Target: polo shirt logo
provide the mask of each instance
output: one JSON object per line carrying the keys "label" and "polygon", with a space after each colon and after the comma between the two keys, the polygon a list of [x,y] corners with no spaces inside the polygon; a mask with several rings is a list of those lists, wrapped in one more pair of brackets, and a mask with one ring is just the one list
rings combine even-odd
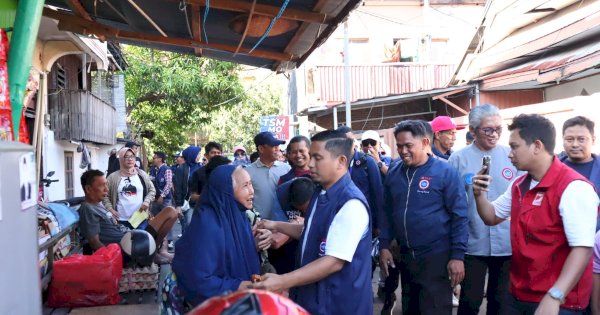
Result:
{"label": "polo shirt logo", "polygon": [[509,181],[513,179],[514,175],[513,171],[512,170],[508,168],[504,168],[502,171],[502,175],[505,179],[509,180]]}
{"label": "polo shirt logo", "polygon": [[468,174],[465,174],[463,178],[464,178],[464,181],[466,185],[472,185],[473,183],[473,178],[475,174],[471,173],[466,173]]}
{"label": "polo shirt logo", "polygon": [[317,254],[321,257],[325,255],[326,243],[326,239],[322,239],[319,247],[319,254]]}
{"label": "polo shirt logo", "polygon": [[540,206],[543,200],[544,194],[543,192],[538,192],[535,197],[533,201],[532,200],[532,205],[536,206]]}

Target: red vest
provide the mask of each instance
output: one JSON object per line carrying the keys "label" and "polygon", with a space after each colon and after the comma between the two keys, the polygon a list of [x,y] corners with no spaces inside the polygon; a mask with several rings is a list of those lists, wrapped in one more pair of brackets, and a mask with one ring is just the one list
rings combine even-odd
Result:
{"label": "red vest", "polygon": [[[571,249],[568,244],[559,210],[559,206],[562,194],[567,186],[574,180],[582,180],[588,182],[583,176],[560,162],[558,158],[554,158],[553,163],[537,186],[529,191],[531,177],[523,176],[517,179],[512,187],[511,230],[511,240],[513,253],[510,274],[511,292],[517,300],[539,303],[558,278]],[[592,286],[592,262],[591,259],[579,281],[566,297],[565,303],[561,307],[574,310],[583,310],[589,304]]]}

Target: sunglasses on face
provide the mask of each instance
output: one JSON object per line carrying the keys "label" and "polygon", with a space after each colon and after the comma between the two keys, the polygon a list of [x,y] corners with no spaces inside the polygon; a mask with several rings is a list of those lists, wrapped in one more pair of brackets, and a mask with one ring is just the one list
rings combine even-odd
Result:
{"label": "sunglasses on face", "polygon": [[477,128],[480,130],[487,136],[493,136],[494,132],[498,134],[499,136],[502,132],[503,128],[501,127],[497,127],[495,128],[491,127],[488,127],[484,128]]}
{"label": "sunglasses on face", "polygon": [[378,145],[377,144],[377,141],[372,139],[366,139],[361,142],[363,147],[374,146]]}

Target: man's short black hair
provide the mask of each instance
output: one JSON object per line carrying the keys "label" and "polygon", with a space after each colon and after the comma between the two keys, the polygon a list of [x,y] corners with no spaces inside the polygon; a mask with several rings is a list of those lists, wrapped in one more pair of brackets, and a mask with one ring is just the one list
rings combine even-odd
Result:
{"label": "man's short black hair", "polygon": [[82,188],[84,188],[83,189],[85,193],[85,186],[90,185],[92,185],[96,177],[101,177],[105,175],[102,171],[94,169],[90,169],[82,174],[80,179]]}
{"label": "man's short black hair", "polygon": [[132,148],[136,147],[140,147],[140,144],[134,141],[128,141],[127,143],[126,141],[125,147]]}
{"label": "man's short black hair", "polygon": [[296,207],[304,204],[311,199],[315,189],[315,185],[311,179],[304,177],[296,177],[291,183],[289,188],[288,201],[291,206]]}
{"label": "man's short black hair", "polygon": [[157,151],[153,154],[156,156],[161,159],[162,163],[165,163],[166,161],[166,155],[165,153],[160,151]]}
{"label": "man's short black hair", "polygon": [[556,133],[555,128],[552,122],[543,116],[536,114],[522,114],[513,118],[512,123],[508,126],[508,130],[511,131],[518,129],[519,131],[519,136],[525,141],[528,146],[538,140],[544,144],[545,149],[549,154],[553,155],[554,153]]}
{"label": "man's short black hair", "polygon": [[563,125],[562,132],[564,136],[564,134],[567,128],[579,125],[586,127],[591,134],[593,136],[594,136],[594,132],[595,124],[593,121],[586,117],[582,116],[577,116],[567,120]]}
{"label": "man's short black hair", "polygon": [[305,143],[307,147],[310,147],[310,141],[307,137],[300,135],[292,138],[289,142],[286,148],[286,153],[289,154],[291,149],[291,144],[303,142]]}
{"label": "man's short black hair", "polygon": [[208,179],[209,176],[211,172],[219,166],[223,165],[227,165],[233,162],[226,157],[224,156],[215,156],[206,164],[205,169],[206,178]]}
{"label": "man's short black hair", "polygon": [[253,163],[259,158],[259,154],[258,152],[254,152],[249,156],[251,163]]}
{"label": "man's short black hair", "polygon": [[352,159],[354,146],[354,142],[346,136],[346,134],[340,131],[336,130],[325,130],[314,135],[311,139],[312,142],[319,141],[325,142],[325,149],[332,154],[333,157],[336,158],[342,155],[346,156],[347,160],[349,161]]}
{"label": "man's short black hair", "polygon": [[[426,125],[425,124],[429,125],[429,123],[425,121],[421,120],[404,120],[397,124],[394,130],[394,137],[397,137],[398,134],[402,132],[410,132],[413,137],[418,137],[429,138]],[[431,142],[434,139],[430,138]],[[431,129],[431,126],[428,127]],[[430,133],[433,135],[433,132]]]}
{"label": "man's short black hair", "polygon": [[215,148],[222,152],[223,151],[222,146],[221,144],[217,142],[211,141],[206,144],[204,148],[205,152],[205,154],[208,154],[211,150]]}
{"label": "man's short black hair", "polygon": [[339,127],[335,130],[341,132],[345,134],[349,132],[353,132],[353,130],[349,127],[345,125]]}
{"label": "man's short black hair", "polygon": [[427,137],[430,141],[430,143],[433,143],[434,137],[434,133],[431,125],[429,122],[422,120],[416,120],[422,124],[425,130]]}

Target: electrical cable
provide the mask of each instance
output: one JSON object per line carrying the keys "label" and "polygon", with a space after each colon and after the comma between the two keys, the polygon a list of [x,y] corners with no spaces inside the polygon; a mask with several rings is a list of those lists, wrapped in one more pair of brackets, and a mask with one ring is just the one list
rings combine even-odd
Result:
{"label": "electrical cable", "polygon": [[[253,47],[248,53],[249,54],[253,52],[268,35],[270,32],[275,23],[281,16],[285,10],[290,1],[291,0],[285,0],[279,12],[278,13],[272,20],[265,32]],[[207,0],[207,5],[208,3],[209,0]]]}
{"label": "electrical cable", "polygon": [[207,18],[210,8],[210,0],[206,0],[206,4],[203,18],[202,25],[202,30],[204,34],[205,40],[205,41],[207,44],[209,43],[206,31],[206,22]]}
{"label": "electrical cable", "polygon": [[182,0],[180,3],[179,8],[179,10],[183,12],[185,17],[186,25],[186,26],[191,39],[193,36],[188,18],[187,7],[187,5],[186,0]]}

